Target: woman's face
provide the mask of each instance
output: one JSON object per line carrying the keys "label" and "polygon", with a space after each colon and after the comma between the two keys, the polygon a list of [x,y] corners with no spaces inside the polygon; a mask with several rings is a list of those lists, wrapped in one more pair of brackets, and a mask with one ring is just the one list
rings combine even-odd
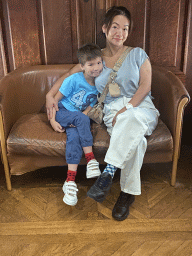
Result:
{"label": "woman's face", "polygon": [[126,40],[128,36],[130,21],[125,16],[121,15],[116,15],[118,16],[115,16],[112,23],[110,28],[109,29],[107,33],[107,29],[105,25],[103,25],[102,29],[106,36],[106,39],[109,43],[114,45],[115,46],[122,46],[123,44]]}

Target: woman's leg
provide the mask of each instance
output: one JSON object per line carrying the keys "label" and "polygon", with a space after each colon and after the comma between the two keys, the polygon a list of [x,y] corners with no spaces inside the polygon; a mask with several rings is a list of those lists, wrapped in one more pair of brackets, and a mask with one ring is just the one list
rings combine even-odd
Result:
{"label": "woman's leg", "polygon": [[[116,123],[114,127],[112,127],[112,121],[115,114],[120,109],[124,106],[124,102],[119,101],[114,103],[115,107],[111,105],[107,106],[104,119],[106,125],[111,136],[110,145],[105,158],[105,161],[109,164],[122,169],[121,177],[121,181],[122,193],[130,191],[134,194],[140,194],[140,170],[143,162],[143,158],[146,150],[146,138],[143,136],[150,135],[155,128],[157,123],[158,117],[157,113],[154,109],[140,108],[136,108],[130,109],[119,115],[117,119]],[[101,201],[101,193],[104,198],[106,194],[105,192],[108,191],[106,187],[104,188],[104,193],[99,192],[95,188],[93,191],[94,184],[90,191],[92,190],[92,192],[99,195]],[[126,197],[129,204],[133,202],[133,198],[129,198],[129,193]],[[129,190],[127,188],[127,186],[133,187]],[[110,186],[112,182],[108,182],[108,186]]]}
{"label": "woman's leg", "polygon": [[[150,110],[142,108],[129,109],[129,110],[118,116],[117,121],[113,129],[111,137],[109,149],[106,154],[105,161],[113,164],[121,169],[121,178],[120,182],[121,186],[121,192],[119,197],[113,209],[112,214],[113,218],[119,221],[126,219],[129,213],[129,206],[133,203],[135,199],[135,195],[141,194],[140,168],[142,167],[144,155],[146,151],[147,145],[146,135],[150,135],[155,128],[158,120],[157,115]],[[124,134],[124,136],[120,136],[119,134]]]}
{"label": "woman's leg", "polygon": [[[112,173],[107,169],[110,165],[114,170],[121,168],[123,173],[121,181],[126,183],[130,183],[135,190],[138,195],[140,192],[140,169],[142,164],[143,158],[146,148],[146,142],[143,147],[140,147],[142,140],[146,141],[145,136],[148,126],[143,121],[143,116],[138,109],[134,109],[130,109],[119,115],[116,122],[111,134],[110,144],[107,153],[105,157],[105,162],[108,164],[106,168],[99,178],[88,192],[88,196],[99,202],[103,201],[112,184],[113,172]],[[125,168],[126,164],[132,170]],[[127,170],[131,174],[127,176]],[[126,177],[125,181],[122,179]]]}
{"label": "woman's leg", "polygon": [[142,108],[133,108],[135,109],[130,109],[125,112],[121,114],[117,117],[117,121],[113,129],[111,136],[110,145],[105,158],[105,162],[113,165],[121,169],[121,186],[123,191],[137,195],[141,193],[140,182],[140,171],[143,161],[144,156],[147,146],[145,135],[150,135],[156,126],[157,122],[157,117],[154,117],[152,112],[146,109]]}
{"label": "woman's leg", "polygon": [[140,172],[143,162],[143,158],[146,151],[147,145],[147,141],[145,137],[143,137],[131,158],[127,162],[124,168],[122,169],[121,170],[121,177],[120,179],[121,191],[134,195],[140,195],[141,193],[141,189]]}
{"label": "woman's leg", "polygon": [[121,221],[125,219],[126,219],[129,214],[129,209],[130,205],[134,202],[135,198],[135,194],[136,195],[142,194],[141,193],[140,170],[142,166],[142,160],[146,150],[147,146],[147,141],[145,137],[143,137],[143,139],[139,144],[132,157],[127,163],[124,169],[121,169],[121,179],[120,177],[121,192],[115,205],[112,212],[112,216],[117,220]]}

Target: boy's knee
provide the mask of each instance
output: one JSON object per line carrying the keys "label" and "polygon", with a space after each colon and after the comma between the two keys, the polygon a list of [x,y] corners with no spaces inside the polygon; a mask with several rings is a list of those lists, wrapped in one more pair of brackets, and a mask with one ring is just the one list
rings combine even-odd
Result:
{"label": "boy's knee", "polygon": [[79,121],[83,123],[90,124],[90,118],[86,115],[82,113],[81,114],[80,116],[79,114]]}

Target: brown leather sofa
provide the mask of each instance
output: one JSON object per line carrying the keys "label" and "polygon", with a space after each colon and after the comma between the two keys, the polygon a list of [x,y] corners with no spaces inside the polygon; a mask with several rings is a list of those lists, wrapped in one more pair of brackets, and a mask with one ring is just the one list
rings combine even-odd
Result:
{"label": "brown leather sofa", "polygon": [[[57,79],[71,68],[74,64],[65,64],[63,65],[44,65],[32,66],[15,70],[4,77],[0,82],[0,125],[1,139],[2,159],[6,177],[7,189],[11,191],[11,175],[19,175],[45,167],[66,165],[65,157],[66,133],[55,133],[49,123],[45,111],[45,96]],[[156,163],[173,161],[172,177],[171,184],[174,185],[176,180],[177,163],[179,155],[180,142],[182,125],[182,120],[184,108],[189,101],[189,96],[185,88],[178,78],[172,73],[161,68],[153,66],[152,87],[152,95],[155,97],[154,102],[161,114],[158,125],[156,129],[151,136],[147,138],[148,144],[147,151],[144,159],[144,163]],[[104,157],[109,145],[109,136],[104,125],[99,125],[94,123],[92,127],[92,131],[94,139],[94,153],[98,161],[104,165]],[[81,164],[85,164],[85,160],[83,156]]]}

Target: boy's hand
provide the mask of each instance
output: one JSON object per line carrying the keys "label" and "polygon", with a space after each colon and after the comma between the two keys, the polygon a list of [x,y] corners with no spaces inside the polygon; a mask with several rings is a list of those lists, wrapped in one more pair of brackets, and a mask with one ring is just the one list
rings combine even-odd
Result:
{"label": "boy's hand", "polygon": [[62,127],[59,123],[54,120],[50,120],[50,123],[53,129],[57,132],[63,132],[66,130],[63,128]]}
{"label": "boy's hand", "polygon": [[86,110],[82,112],[83,114],[87,115],[88,113]]}
{"label": "boy's hand", "polygon": [[88,112],[93,108],[90,106],[88,106],[82,113],[86,115],[88,115]]}

